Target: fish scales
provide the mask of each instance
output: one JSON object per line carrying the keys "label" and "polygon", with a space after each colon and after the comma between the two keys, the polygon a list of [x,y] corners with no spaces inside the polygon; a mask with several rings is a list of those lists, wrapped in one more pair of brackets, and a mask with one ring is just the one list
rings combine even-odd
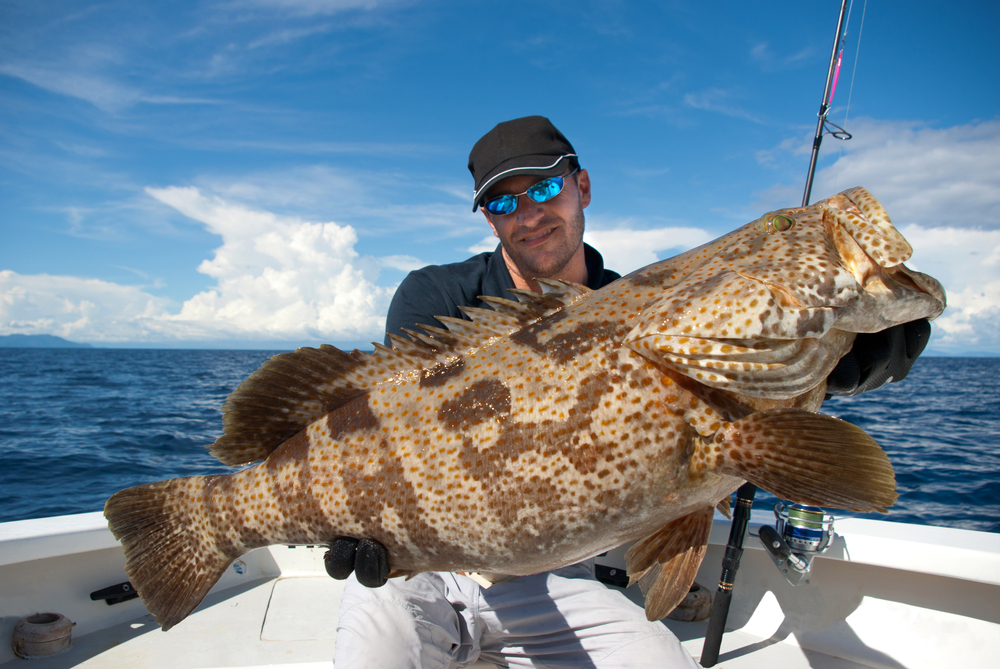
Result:
{"label": "fish scales", "polygon": [[[226,401],[225,434],[211,449],[225,462],[264,461],[231,474],[171,480],[121,491],[105,506],[110,526],[126,548],[129,576],[164,630],[185,617],[234,559],[250,549],[273,544],[324,544],[339,536],[370,537],[386,546],[394,576],[432,571],[476,571],[523,575],[554,569],[640,538],[628,556],[630,576],[642,585],[651,619],[664,616],[688,588],[704,552],[712,509],[747,479],[789,500],[861,510],[885,509],[895,498],[891,467],[878,445],[855,426],[813,413],[823,401],[826,376],[851,346],[855,334],[940,314],[946,297],[937,281],[901,266],[911,251],[877,201],[860,187],[809,207],[777,211],[700,248],[637,271],[598,291],[557,281],[542,281],[545,295],[517,291],[520,302],[489,298],[496,311],[470,310],[471,322],[443,318],[447,329],[427,327],[370,356],[324,347],[275,356]],[[193,585],[170,591],[194,573]]]}

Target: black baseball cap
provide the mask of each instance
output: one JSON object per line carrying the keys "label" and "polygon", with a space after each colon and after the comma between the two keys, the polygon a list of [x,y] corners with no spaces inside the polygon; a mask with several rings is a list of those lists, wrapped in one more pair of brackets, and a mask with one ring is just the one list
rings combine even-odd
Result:
{"label": "black baseball cap", "polygon": [[478,208],[485,194],[493,184],[502,179],[524,175],[549,177],[562,174],[569,165],[579,166],[578,158],[572,146],[562,133],[547,118],[540,116],[529,116],[504,122],[497,125],[477,142],[470,153],[468,167],[475,181],[473,212]]}

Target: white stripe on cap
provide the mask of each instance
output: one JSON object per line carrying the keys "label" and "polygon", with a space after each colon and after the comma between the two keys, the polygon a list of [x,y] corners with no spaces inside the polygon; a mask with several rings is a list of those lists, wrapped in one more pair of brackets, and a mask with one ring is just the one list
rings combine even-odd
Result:
{"label": "white stripe on cap", "polygon": [[578,157],[577,154],[565,154],[558,157],[555,162],[548,166],[524,166],[512,168],[499,173],[490,179],[479,189],[474,191],[474,202],[475,208],[478,208],[478,204],[475,204],[481,194],[490,187],[493,183],[502,178],[507,174],[511,172],[530,170],[544,170],[551,169],[564,159],[571,157]]}

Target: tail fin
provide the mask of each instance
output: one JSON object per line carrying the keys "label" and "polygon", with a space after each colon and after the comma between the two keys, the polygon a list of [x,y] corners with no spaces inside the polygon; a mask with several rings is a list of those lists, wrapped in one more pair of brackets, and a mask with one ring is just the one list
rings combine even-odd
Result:
{"label": "tail fin", "polygon": [[753,414],[735,422],[716,434],[715,442],[720,448],[718,470],[745,479],[778,497],[800,503],[863,512],[878,511],[883,512],[897,500],[893,467],[877,442],[860,428],[839,419],[798,409],[776,409]]}
{"label": "tail fin", "polygon": [[207,477],[194,477],[187,479],[174,479],[125,489],[112,496],[105,505],[104,514],[114,535],[123,545],[126,556],[126,572],[140,597],[165,632],[192,612],[237,556],[224,553],[201,523],[192,517],[190,507],[180,502],[193,480]]}

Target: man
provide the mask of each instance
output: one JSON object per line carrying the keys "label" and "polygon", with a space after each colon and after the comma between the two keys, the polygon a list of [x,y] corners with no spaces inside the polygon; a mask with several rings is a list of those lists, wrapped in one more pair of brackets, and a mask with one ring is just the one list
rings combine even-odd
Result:
{"label": "man", "polygon": [[[469,167],[476,181],[473,210],[486,201],[506,196],[503,201],[514,208],[509,214],[491,214],[483,207],[484,216],[500,243],[494,252],[480,254],[461,263],[423,268],[408,275],[394,295],[387,317],[387,333],[399,333],[400,328],[413,329],[415,324],[439,325],[433,316],[462,317],[459,306],[484,307],[479,295],[509,297],[508,289],[519,288],[540,291],[535,278],[563,279],[599,288],[618,278],[619,274],[604,269],[601,255],[582,242],[584,227],[583,209],[590,204],[590,184],[588,172],[581,168],[571,145],[546,118],[535,116],[502,123],[477,142],[470,155]],[[542,196],[523,192],[542,181],[549,188]],[[535,201],[540,197],[549,197],[543,202]]]}
{"label": "man", "polygon": [[[444,573],[421,574],[407,581],[394,578],[380,588],[366,589],[352,576],[347,582],[341,606],[335,665],[339,667],[461,667],[480,659],[513,666],[578,667],[697,667],[693,660],[664,625],[646,621],[643,609],[595,579],[592,559],[583,563],[545,574],[488,582],[483,577]],[[475,181],[473,211],[483,205],[485,218],[500,242],[496,250],[456,264],[424,268],[410,274],[398,288],[387,315],[387,333],[422,324],[435,325],[434,315],[461,317],[460,306],[484,306],[479,295],[506,296],[512,287],[541,291],[534,278],[552,278],[573,281],[597,289],[620,277],[604,267],[600,253],[583,243],[584,209],[590,204],[590,180],[570,143],[546,118],[534,116],[499,124],[475,144],[468,164]]]}
{"label": "man", "polygon": [[[515,578],[497,575],[421,574],[409,580],[386,580],[389,565],[383,547],[369,540],[335,540],[327,559],[330,574],[340,579],[357,570],[347,581],[341,604],[335,665],[343,667],[461,667],[481,659],[508,666],[581,667],[697,667],[664,624],[646,621],[644,611],[619,592],[595,580],[593,560],[548,573]],[[462,317],[459,306],[484,306],[479,295],[504,297],[512,287],[541,291],[535,278],[552,278],[578,282],[597,290],[620,276],[604,268],[600,253],[583,243],[584,209],[591,203],[590,179],[569,142],[546,118],[535,116],[500,123],[474,145],[468,165],[475,182],[473,211],[482,206],[488,223],[500,242],[496,250],[450,265],[427,267],[409,274],[397,290],[389,309],[386,331],[393,334],[422,324],[435,325],[434,315]],[[874,349],[890,351],[887,355],[850,355],[834,386],[843,395],[876,387],[888,379],[890,362],[897,380],[906,374],[917,352],[908,357],[902,330]]]}

